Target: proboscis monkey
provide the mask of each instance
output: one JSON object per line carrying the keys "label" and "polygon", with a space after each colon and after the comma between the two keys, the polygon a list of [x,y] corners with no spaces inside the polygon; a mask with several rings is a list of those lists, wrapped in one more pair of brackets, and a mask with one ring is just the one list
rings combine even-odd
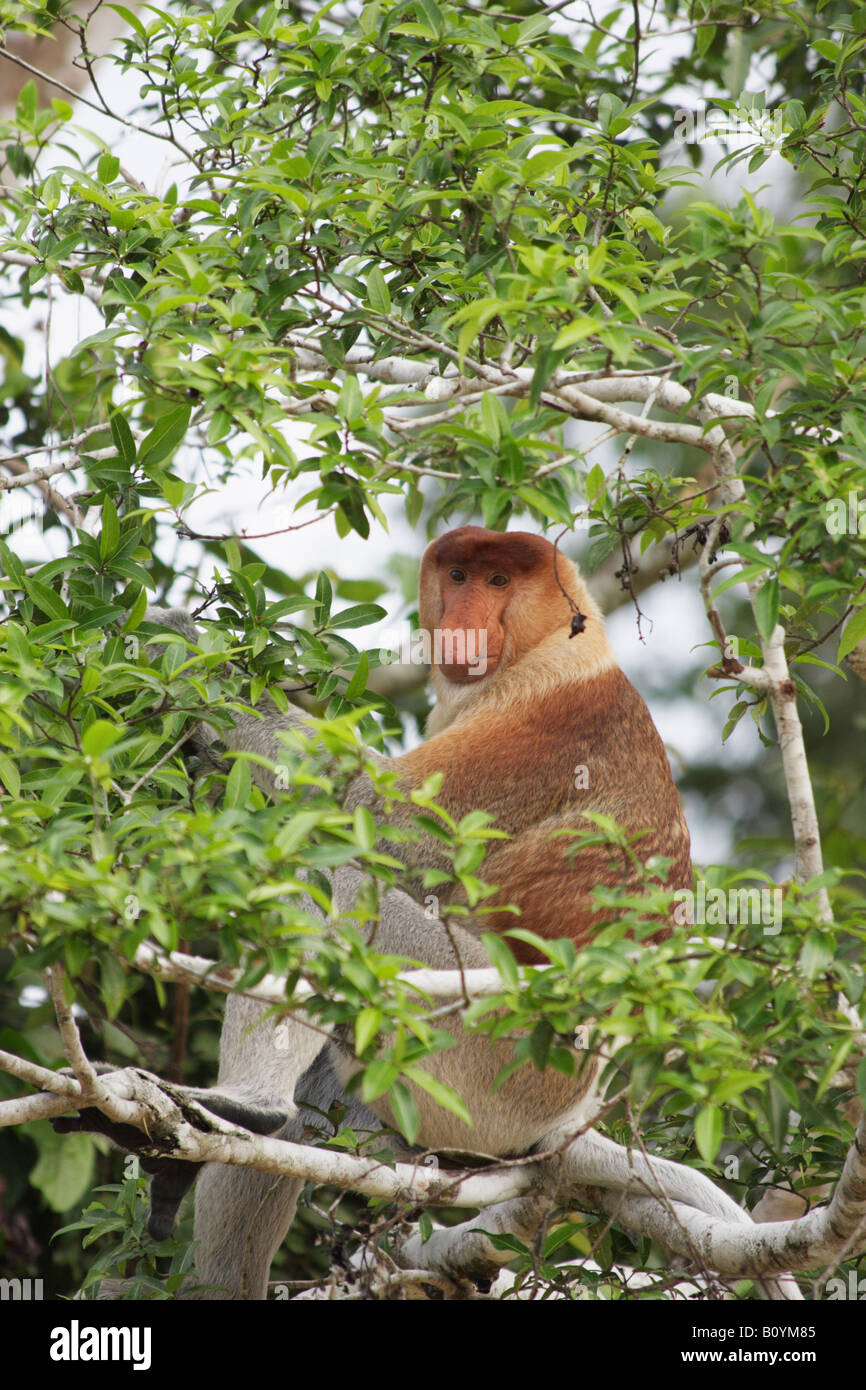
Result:
{"label": "proboscis monkey", "polygon": [[[592,827],[583,812],[603,812],[639,838],[634,847],[642,862],[657,854],[672,861],[667,882],[671,888],[691,887],[689,836],[664,749],[644,702],[621,671],[605,635],[602,617],[576,570],[546,539],[529,533],[498,533],[467,526],[446,534],[428,547],[420,569],[420,626],[430,636],[437,703],[429,721],[427,742],[398,760],[401,777],[414,786],[436,770],[445,773],[439,803],[457,819],[473,808],[483,808],[512,838],[489,849],[483,865],[484,879],[501,887],[495,901],[520,907],[520,922],[544,938],[567,937],[583,945],[603,917],[591,902],[592,889],[598,884],[638,886],[636,873],[605,844],[574,851],[574,837],[561,832],[588,832]],[[505,911],[482,918],[484,930],[502,931],[517,924],[515,916]],[[417,858],[424,866],[441,861],[441,847],[433,840],[421,846]],[[519,960],[537,959],[530,947],[516,941],[512,947]]]}
{"label": "proboscis monkey", "polygon": [[[645,705],[619,668],[605,635],[601,615],[573,565],[540,536],[519,532],[502,534],[467,525],[430,544],[421,564],[420,620],[430,642],[437,699],[424,744],[394,761],[383,759],[408,791],[436,771],[445,775],[438,801],[456,819],[475,809],[487,810],[512,838],[494,843],[483,864],[484,879],[500,886],[495,903],[518,905],[522,923],[541,936],[587,942],[601,917],[590,895],[595,884],[629,883],[634,870],[606,845],[583,848],[569,861],[569,839],[556,831],[588,829],[583,811],[603,812],[631,833],[641,860],[660,854],[670,860],[669,886],[690,886],[689,838],[664,750]],[[511,1043],[466,1034],[459,1019],[447,1018],[457,1044],[425,1061],[427,1068],[462,1094],[474,1121],[471,1129],[416,1087],[413,1092],[420,1117],[419,1146],[511,1155],[557,1144],[589,1127],[598,1107],[593,1090],[596,1062],[586,1058],[573,1076],[521,1066],[495,1094],[490,1085],[511,1056]],[[227,1001],[217,1094],[223,1107],[247,1107],[250,1128],[268,1129],[263,1115],[283,1110],[290,1118],[280,1134],[297,1140],[304,1129],[303,1103],[325,1110],[359,1066],[346,1042],[336,1038],[323,1050],[319,1035],[294,1022],[291,1051],[278,1048],[261,1004],[233,995]],[[292,1219],[301,1182],[211,1163],[201,1177],[196,1203],[197,1270],[201,1281],[221,1287],[209,1297],[264,1298],[270,1263]],[[395,889],[386,895],[376,933],[376,947],[446,969],[490,964],[476,931],[506,930],[519,919],[504,910],[478,919],[431,920],[413,898]],[[222,737],[230,749],[256,752],[276,764],[286,760],[280,730],[310,727],[299,710],[283,715],[272,708],[265,718],[242,714]],[[672,1197],[733,1221],[748,1221],[748,1215],[704,1178],[669,1166]],[[594,1133],[580,1139],[607,1185],[629,1187],[642,1161]],[[156,1227],[165,1231],[185,1185],[175,1162],[152,1197]],[[388,846],[415,868],[449,865],[438,840]],[[333,876],[335,910],[351,911],[360,879],[356,869],[342,869]],[[195,643],[197,632],[183,611],[149,610],[148,620],[168,625]],[[347,806],[376,801],[370,780],[362,775],[349,788]],[[376,1125],[377,1119],[351,1098],[347,1123],[361,1129]],[[397,803],[389,819],[409,826],[417,810],[413,805]],[[276,796],[273,774],[251,764],[258,783]],[[393,1121],[385,1099],[374,1106],[380,1120]],[[530,960],[526,946],[517,945],[516,955]]]}
{"label": "proboscis monkey", "polygon": [[[483,868],[485,880],[500,887],[493,902],[518,906],[521,923],[542,937],[586,942],[602,917],[590,898],[596,884],[638,887],[637,871],[605,844],[574,850],[574,834],[592,831],[584,811],[608,815],[633,836],[640,860],[662,855],[671,861],[667,882],[671,889],[691,887],[689,836],[663,746],[645,704],[620,669],[605,634],[602,617],[574,566],[544,538],[525,532],[500,533],[468,525],[446,534],[426,548],[420,574],[420,625],[431,649],[437,700],[423,745],[394,760],[378,760],[396,769],[406,791],[419,786],[435,771],[445,775],[438,801],[455,820],[476,809],[486,810],[511,838],[488,849]],[[295,713],[267,720],[242,715],[224,740],[230,748],[256,751],[278,762],[282,754],[276,735],[282,726],[303,726],[303,715]],[[449,858],[438,840],[430,836],[418,843],[388,847],[415,868],[449,868]],[[514,913],[504,911],[479,917],[478,929],[501,932],[518,924]],[[348,807],[376,800],[369,779],[360,777],[349,787]],[[404,802],[388,812],[392,824],[410,826],[417,808]],[[263,769],[252,767],[253,776],[270,792],[274,781]],[[513,943],[518,960],[538,959],[527,944]]]}

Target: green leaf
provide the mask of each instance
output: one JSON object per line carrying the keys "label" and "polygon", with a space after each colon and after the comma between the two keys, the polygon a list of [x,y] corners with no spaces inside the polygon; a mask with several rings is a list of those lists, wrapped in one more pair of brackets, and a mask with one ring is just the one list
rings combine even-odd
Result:
{"label": "green leaf", "polygon": [[40,610],[53,619],[68,619],[70,615],[67,607],[60,595],[48,586],[32,579],[25,579],[24,584],[25,590]]}
{"label": "green leaf", "polygon": [[552,20],[545,14],[536,14],[520,23],[518,31],[518,44],[527,44],[533,39],[550,30]]}
{"label": "green leaf", "polygon": [[350,700],[360,697],[366,690],[369,673],[369,659],[366,653],[362,652],[359,658],[358,664],[346,688],[345,697]]}
{"label": "green leaf", "polygon": [[716,26],[706,24],[697,29],[696,38],[696,46],[699,55],[703,57],[709,50],[715,38],[717,30]]}
{"label": "green leaf", "polygon": [[226,782],[223,804],[227,808],[240,808],[244,807],[249,797],[251,789],[251,776],[249,764],[245,758],[239,758],[234,761]]}
{"label": "green leaf", "polygon": [[20,774],[17,767],[10,758],[0,753],[0,785],[14,797],[20,796],[21,782]]}
{"label": "green leaf", "polygon": [[187,501],[194,497],[197,490],[195,484],[172,477],[165,477],[162,483],[163,494],[170,507],[177,510]]}
{"label": "green leaf", "polygon": [[383,1016],[380,1010],[372,1007],[365,1007],[355,1018],[355,1049],[357,1057],[361,1057],[369,1045],[377,1038],[383,1022]]}
{"label": "green leaf", "polygon": [[59,206],[62,190],[62,181],[60,175],[55,172],[47,177],[42,187],[42,198],[49,211],[54,211]]}
{"label": "green leaf", "polygon": [[389,1098],[395,1121],[397,1127],[409,1143],[415,1143],[420,1125],[420,1121],[415,1103],[408,1089],[404,1083],[397,1081],[390,1087]]}
{"label": "green leaf", "polygon": [[740,569],[736,569],[729,575],[718,583],[712,592],[717,599],[725,591],[739,584],[748,583],[753,579],[766,573],[768,565],[764,563],[747,565]]}
{"label": "green leaf", "polygon": [[117,176],[120,168],[120,162],[117,157],[108,153],[104,153],[100,158],[97,165],[97,175],[100,181],[105,184],[111,184]]}
{"label": "green leaf", "polygon": [[121,736],[121,730],[115,725],[103,719],[97,719],[89,727],[82,736],[82,748],[85,754],[93,759],[99,757],[117,742]]}
{"label": "green leaf", "polygon": [[866,636],[866,604],[852,614],[843,631],[837,653],[837,662],[839,662],[853,650]]}
{"label": "green leaf", "polygon": [[371,624],[379,621],[386,616],[386,610],[377,604],[361,604],[352,606],[332,616],[329,623],[330,627],[336,630],[355,628]]}
{"label": "green leaf", "polygon": [[173,454],[187,433],[191,412],[189,406],[181,406],[167,413],[160,418],[142,442],[138,456],[139,465],[145,469],[154,467]]}
{"label": "green leaf", "polygon": [[65,1212],[79,1203],[93,1182],[95,1149],[92,1137],[83,1133],[55,1134],[47,1121],[39,1121],[28,1128],[28,1136],[37,1142],[39,1157],[30,1174],[30,1181],[42,1194],[49,1207],[56,1212]]}
{"label": "green leaf", "polygon": [[315,600],[315,622],[318,629],[328,625],[333,594],[332,586],[326,571],[321,571],[317,580]]}
{"label": "green leaf", "polygon": [[606,131],[610,131],[615,119],[624,109],[624,103],[619,97],[609,92],[603,92],[598,101],[598,117],[601,128]]}
{"label": "green leaf", "polygon": [[138,628],[143,620],[148,603],[148,596],[146,591],[143,586],[133,604],[128,617],[123,626],[123,632],[131,632]]}
{"label": "green leaf", "polygon": [[139,19],[132,10],[125,6],[118,4],[111,4],[107,7],[112,9],[122,17],[125,21],[138,35],[142,39],[146,38],[146,30]]}
{"label": "green leaf", "polygon": [[499,444],[502,432],[500,416],[501,405],[498,400],[486,391],[481,397],[481,414],[485,431],[488,437],[495,446]]}
{"label": "green leaf", "polygon": [[359,384],[354,375],[348,375],[343,384],[336,405],[337,414],[348,423],[357,420],[363,415],[363,398]]}
{"label": "green leaf", "polygon": [[287,822],[283,822],[276,838],[276,844],[283,855],[291,855],[309,840],[311,834],[316,828],[320,821],[320,813],[316,811],[303,811],[296,814]]}
{"label": "green leaf", "polygon": [[837,43],[828,39],[818,39],[811,45],[817,53],[832,63],[836,63],[840,55],[841,49]]}
{"label": "green leaf", "polygon": [[35,80],[31,77],[21,88],[16,105],[17,118],[26,126],[31,126],[36,115],[38,103],[38,95]]}
{"label": "green leaf", "polygon": [[117,511],[114,503],[110,497],[106,496],[103,505],[101,515],[102,528],[99,540],[100,557],[104,560],[109,559],[117,551],[120,541],[120,526]]}
{"label": "green leaf", "polygon": [[136,458],[136,449],[134,437],[125,416],[116,411],[111,415],[110,424],[113,441],[118,452],[124,463],[129,467],[134,466]]}
{"label": "green leaf", "polygon": [[591,335],[599,331],[601,325],[597,319],[589,316],[581,316],[564,327],[559,333],[553,344],[554,351],[564,349],[584,340]]}
{"label": "green leaf", "polygon": [[709,1104],[702,1107],[698,1114],[695,1124],[695,1139],[698,1150],[702,1158],[710,1165],[714,1162],[723,1138],[723,1122],[722,1111],[718,1106]]}
{"label": "green leaf", "polygon": [[412,1067],[405,1072],[413,1083],[426,1092],[443,1108],[458,1116],[467,1126],[472,1127],[472,1117],[463,1099],[453,1088],[432,1075],[422,1067]]}
{"label": "green leaf", "polygon": [[572,522],[568,509],[561,500],[541,491],[535,486],[522,486],[517,489],[517,495],[528,505],[553,521],[563,525],[568,525]]}
{"label": "green leaf", "polygon": [[825,932],[814,929],[809,931],[801,949],[799,957],[799,963],[801,971],[806,978],[811,980],[829,968],[832,963],[834,955],[834,943],[832,937]]}
{"label": "green leaf", "polygon": [[368,1104],[383,1095],[388,1089],[394,1085],[399,1074],[393,1063],[377,1058],[366,1066],[362,1083],[362,1099]]}
{"label": "green leaf", "polygon": [[483,933],[482,941],[494,966],[498,971],[507,987],[517,989],[519,985],[519,977],[515,960],[509,948],[502,938],[492,933]]}
{"label": "green leaf", "polygon": [[442,33],[444,23],[442,13],[434,0],[415,0],[417,9],[423,17],[433,34],[437,37]]}
{"label": "green leaf", "polygon": [[367,275],[367,303],[377,312],[383,315],[391,314],[391,299],[387,284],[381,271],[378,267],[374,266]]}
{"label": "green leaf", "polygon": [[[506,1234],[501,1235],[486,1231],[483,1226],[473,1229],[473,1231],[484,1235],[494,1249],[513,1253],[522,1257],[528,1256],[529,1251],[526,1245],[515,1236]],[[479,1219],[483,1220],[483,1215]]]}
{"label": "green leaf", "polygon": [[543,1071],[547,1066],[553,1035],[553,1029],[548,1020],[540,1020],[533,1029],[529,1038],[529,1045],[530,1055],[537,1070]]}
{"label": "green leaf", "polygon": [[587,477],[586,484],[586,493],[587,499],[591,504],[599,492],[605,485],[606,479],[604,470],[597,464],[592,467]]}
{"label": "green leaf", "polygon": [[[342,537],[350,529],[355,531],[366,540],[370,533],[369,523],[364,506],[364,495],[361,489],[355,485],[351,485],[339,499],[339,511],[335,518],[338,532]],[[375,505],[371,497],[368,502],[372,509]]]}
{"label": "green leaf", "polygon": [[729,714],[723,729],[721,741],[724,744],[748,709],[747,701],[735,703]]}
{"label": "green leaf", "polygon": [[355,840],[362,850],[369,852],[374,849],[378,834],[375,821],[367,806],[358,806],[353,813],[353,831]]}
{"label": "green leaf", "polygon": [[27,577],[24,567],[13,551],[5,543],[0,537],[0,564],[2,564],[2,573],[13,581],[16,588],[26,592]]}
{"label": "green leaf", "polygon": [[775,577],[766,581],[757,592],[754,604],[756,619],[760,635],[766,640],[770,638],[778,621],[779,607],[779,581]]}

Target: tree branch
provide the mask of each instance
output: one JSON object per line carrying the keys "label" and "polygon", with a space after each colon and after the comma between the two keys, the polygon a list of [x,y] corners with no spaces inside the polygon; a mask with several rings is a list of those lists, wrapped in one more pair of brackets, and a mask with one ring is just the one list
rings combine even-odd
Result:
{"label": "tree branch", "polygon": [[[775,721],[792,820],[797,878],[802,882],[820,874],[823,869],[819,826],[796,698],[796,687],[791,677],[784,651],[784,629],[777,625],[769,638],[760,637],[764,665],[759,668],[748,667],[728,656],[726,636],[711,594],[711,583],[714,573],[711,560],[726,517],[719,515],[712,524],[701,559],[701,585],[709,618],[721,647],[723,660],[720,676],[731,677],[767,695]],[[707,438],[713,446],[712,461],[718,480],[719,499],[722,507],[736,506],[745,496],[745,486],[738,473],[735,454],[719,425],[709,425],[716,417],[711,403],[705,397],[699,404],[700,415],[708,427]],[[827,889],[821,887],[816,894],[821,920],[833,920]],[[754,579],[747,586],[759,634],[756,604],[760,583]]]}

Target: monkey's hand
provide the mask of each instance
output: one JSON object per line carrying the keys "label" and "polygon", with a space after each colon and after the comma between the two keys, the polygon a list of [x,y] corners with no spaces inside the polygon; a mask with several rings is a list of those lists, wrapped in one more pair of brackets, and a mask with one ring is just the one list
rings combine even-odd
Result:
{"label": "monkey's hand", "polygon": [[[96,1108],[88,1107],[74,1114],[55,1117],[51,1122],[56,1133],[88,1132],[105,1136],[125,1151],[137,1155],[142,1169],[152,1178],[147,1229],[152,1238],[159,1241],[171,1236],[181,1201],[196,1180],[203,1163],[172,1158],[167,1154],[153,1154],[158,1143],[142,1129],[113,1121]],[[285,1112],[256,1105],[217,1091],[171,1086],[172,1097],[190,1099],[212,1114],[257,1134],[272,1134],[284,1127],[289,1117]],[[116,1070],[109,1065],[97,1062],[95,1068],[99,1075]]]}

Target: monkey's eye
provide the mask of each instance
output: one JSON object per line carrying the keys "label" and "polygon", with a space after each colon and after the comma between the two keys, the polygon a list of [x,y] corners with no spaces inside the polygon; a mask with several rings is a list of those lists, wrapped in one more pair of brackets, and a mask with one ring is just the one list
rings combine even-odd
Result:
{"label": "monkey's eye", "polygon": [[503,587],[509,583],[509,577],[503,574],[495,574],[490,579],[488,584],[499,587]]}
{"label": "monkey's eye", "polygon": [[466,573],[462,569],[455,568],[450,571],[449,576],[451,580],[457,583],[465,582],[466,578]]}

